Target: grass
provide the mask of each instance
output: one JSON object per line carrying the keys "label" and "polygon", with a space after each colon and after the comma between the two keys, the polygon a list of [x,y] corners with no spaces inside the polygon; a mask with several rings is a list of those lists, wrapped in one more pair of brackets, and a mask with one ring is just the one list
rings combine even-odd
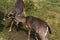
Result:
{"label": "grass", "polygon": [[[36,0],[38,1],[34,0],[30,0],[29,2],[26,0],[24,0],[25,4],[26,11],[27,15],[29,15],[34,16],[46,21],[50,26],[52,31],[52,32],[51,36],[50,34],[48,34],[49,40],[60,40],[60,1],[58,0]],[[11,1],[4,0],[0,0],[0,6],[8,5],[9,6],[9,10],[12,11],[12,9],[16,0],[9,0]],[[0,11],[3,12],[4,12],[4,10],[1,6],[0,8]],[[4,34],[3,32],[2,34],[0,34],[1,35]],[[0,18],[1,18],[1,17],[0,16]],[[7,25],[8,25],[8,24],[7,23]],[[0,36],[0,37],[1,37],[2,36]]]}

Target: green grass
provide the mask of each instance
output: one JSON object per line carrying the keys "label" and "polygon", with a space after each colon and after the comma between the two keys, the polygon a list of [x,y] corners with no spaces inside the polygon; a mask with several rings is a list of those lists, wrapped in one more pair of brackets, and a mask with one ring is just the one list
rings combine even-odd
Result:
{"label": "green grass", "polygon": [[[46,21],[50,26],[52,30],[52,34],[50,35],[51,34],[48,35],[49,39],[50,40],[60,40],[60,1],[58,0],[36,0],[38,1],[34,0],[30,0],[29,2],[26,0],[25,1],[25,6],[27,15],[29,15],[34,16]],[[9,6],[9,10],[12,11],[15,1],[13,0],[8,1],[6,0],[0,0],[0,6],[8,5]],[[0,11],[4,12],[4,10],[1,6],[0,9]],[[1,35],[1,34],[0,33],[0,35]]]}

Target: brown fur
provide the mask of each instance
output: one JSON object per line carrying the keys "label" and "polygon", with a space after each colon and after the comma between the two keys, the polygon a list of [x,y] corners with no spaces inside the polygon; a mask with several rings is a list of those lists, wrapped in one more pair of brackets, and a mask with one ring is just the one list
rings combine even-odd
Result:
{"label": "brown fur", "polygon": [[[30,34],[31,28],[35,30],[36,32],[37,33],[38,33],[40,38],[42,39],[40,40],[48,40],[45,34],[47,30],[47,28],[50,28],[48,24],[44,21],[38,18],[31,16],[23,17],[19,16],[21,17],[15,17],[15,19],[17,22],[21,22],[26,24],[26,28],[29,30],[28,33],[28,40],[30,40],[29,36],[30,38]],[[51,31],[52,30],[48,29],[49,33]],[[49,30],[50,30],[50,31],[49,31]]]}

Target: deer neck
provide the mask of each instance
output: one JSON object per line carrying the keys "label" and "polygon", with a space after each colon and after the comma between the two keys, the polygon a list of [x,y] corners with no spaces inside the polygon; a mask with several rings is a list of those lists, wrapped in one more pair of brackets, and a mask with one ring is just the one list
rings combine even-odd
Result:
{"label": "deer neck", "polygon": [[26,21],[26,18],[24,18],[23,20],[22,18],[22,23],[24,23],[25,25]]}

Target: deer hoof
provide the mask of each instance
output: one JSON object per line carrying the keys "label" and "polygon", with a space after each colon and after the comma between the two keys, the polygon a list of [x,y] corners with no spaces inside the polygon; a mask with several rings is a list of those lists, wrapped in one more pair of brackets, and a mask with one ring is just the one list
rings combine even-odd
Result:
{"label": "deer hoof", "polygon": [[8,31],[11,32],[11,30]]}

